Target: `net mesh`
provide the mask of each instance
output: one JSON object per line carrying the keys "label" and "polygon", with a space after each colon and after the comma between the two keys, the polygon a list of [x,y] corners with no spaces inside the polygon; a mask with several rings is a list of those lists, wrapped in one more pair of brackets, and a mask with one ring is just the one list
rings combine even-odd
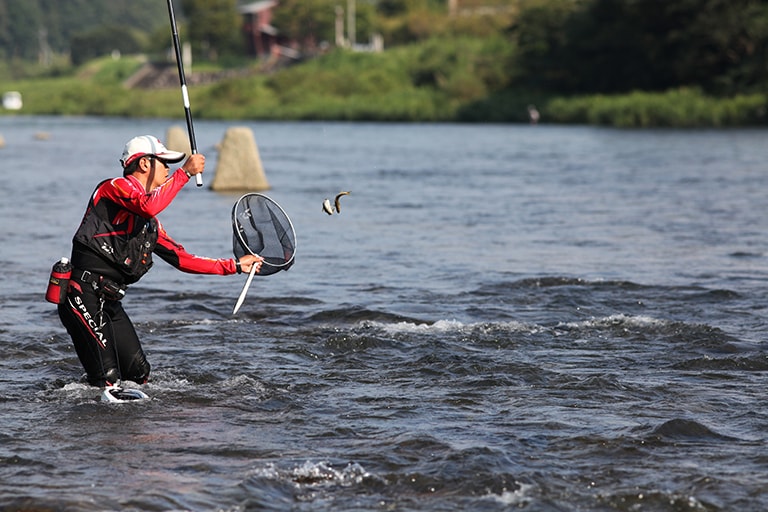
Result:
{"label": "net mesh", "polygon": [[232,210],[233,233],[233,249],[236,259],[248,254],[257,254],[264,258],[264,262],[258,274],[263,276],[273,274],[281,270],[287,270],[293,264],[296,247],[295,233],[291,221],[279,205],[265,195],[253,193],[244,195],[236,202]]}

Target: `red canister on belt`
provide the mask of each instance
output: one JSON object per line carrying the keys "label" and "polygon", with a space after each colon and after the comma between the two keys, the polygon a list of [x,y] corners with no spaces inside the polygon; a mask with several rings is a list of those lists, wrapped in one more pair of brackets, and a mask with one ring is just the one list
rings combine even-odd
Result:
{"label": "red canister on belt", "polygon": [[67,257],[64,257],[53,266],[48,285],[46,296],[46,300],[52,303],[57,304],[62,303],[65,299],[72,270],[72,266]]}

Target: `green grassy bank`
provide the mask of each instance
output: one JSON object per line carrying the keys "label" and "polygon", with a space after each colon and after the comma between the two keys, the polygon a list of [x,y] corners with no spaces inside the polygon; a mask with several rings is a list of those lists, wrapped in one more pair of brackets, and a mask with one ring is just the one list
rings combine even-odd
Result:
{"label": "green grassy bank", "polygon": [[[504,47],[498,40],[467,40],[448,43],[437,41],[415,47],[403,47],[376,54],[338,51],[267,75],[254,68],[248,76],[228,79],[207,85],[189,86],[192,109],[196,118],[234,120],[326,120],[436,122],[528,122],[528,105],[535,104],[541,114],[541,123],[586,124],[625,127],[702,127],[753,126],[766,124],[768,99],[764,93],[724,98],[710,97],[693,88],[654,93],[641,92],[619,95],[588,95],[573,97],[552,97],[532,91],[510,89]],[[141,58],[125,57],[119,60],[101,59],[72,70],[14,81],[6,80],[0,68],[0,91],[17,90],[23,94],[24,108],[19,112],[0,111],[0,115],[86,115],[132,117],[179,117],[182,113],[179,87],[163,89],[128,89],[122,83],[142,65]]]}

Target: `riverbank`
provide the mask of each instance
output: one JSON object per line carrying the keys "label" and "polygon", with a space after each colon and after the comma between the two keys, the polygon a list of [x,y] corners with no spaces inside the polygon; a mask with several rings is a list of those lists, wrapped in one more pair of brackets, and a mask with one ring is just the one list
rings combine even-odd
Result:
{"label": "riverbank", "polygon": [[[709,96],[694,88],[655,92],[635,92],[617,95],[587,95],[568,97],[554,97],[523,89],[491,91],[487,85],[489,78],[481,73],[473,76],[463,72],[432,69],[423,60],[424,54],[414,49],[399,49],[381,54],[354,54],[334,52],[321,58],[272,73],[264,73],[255,67],[217,81],[190,85],[191,103],[195,118],[229,120],[310,120],[432,122],[478,122],[529,123],[529,105],[535,105],[542,123],[583,124],[622,127],[724,127],[765,125],[768,99],[764,93],[723,98]],[[24,106],[20,111],[0,111],[0,115],[84,115],[143,118],[152,117],[180,117],[183,112],[178,87],[148,88],[127,87],[128,80],[142,67],[143,59],[133,58],[103,59],[88,64],[69,74],[14,81],[0,80],[0,91],[17,90],[23,94]],[[474,54],[483,55],[488,49],[477,46]]]}

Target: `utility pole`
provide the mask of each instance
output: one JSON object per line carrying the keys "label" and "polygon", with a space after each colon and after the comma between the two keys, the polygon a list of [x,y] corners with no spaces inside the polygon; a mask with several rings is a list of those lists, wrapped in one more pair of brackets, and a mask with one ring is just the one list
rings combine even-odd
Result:
{"label": "utility pole", "polygon": [[347,13],[347,23],[348,41],[351,48],[354,48],[356,41],[355,13],[356,9],[356,0],[348,0]]}
{"label": "utility pole", "polygon": [[46,28],[40,28],[38,31],[38,62],[45,67],[49,67],[51,63],[52,59],[51,53],[52,55],[51,49],[48,43],[48,32]]}
{"label": "utility pole", "polygon": [[335,8],[335,43],[337,47],[345,47],[344,28],[344,23],[343,18],[344,12],[343,7],[337,5]]}
{"label": "utility pole", "polygon": [[458,0],[447,0],[448,7],[448,11],[450,16],[455,16],[458,10]]}

